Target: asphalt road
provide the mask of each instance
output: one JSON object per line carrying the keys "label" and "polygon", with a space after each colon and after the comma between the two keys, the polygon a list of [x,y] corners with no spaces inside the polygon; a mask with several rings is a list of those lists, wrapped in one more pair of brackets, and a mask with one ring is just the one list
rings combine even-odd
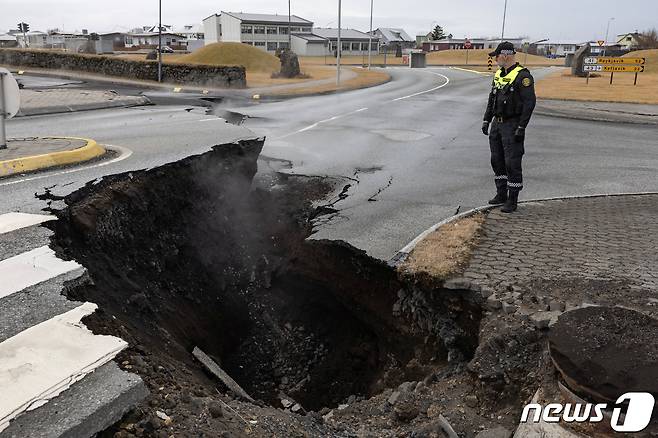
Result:
{"label": "asphalt road", "polygon": [[[16,211],[37,212],[45,205],[32,196],[47,186],[57,185],[56,192],[63,194],[105,174],[156,166],[205,149],[209,145],[255,135],[267,137],[264,156],[291,161],[290,173],[316,175],[342,176],[352,185],[348,198],[338,203],[339,214],[321,225],[315,237],[345,240],[379,258],[387,259],[426,228],[456,212],[484,204],[494,193],[487,140],[479,130],[491,77],[459,70],[434,68],[419,70],[388,69],[394,81],[378,87],[346,93],[255,104],[228,101],[218,105],[217,114],[227,109],[249,116],[242,128],[228,124],[197,107],[170,105],[22,118],[8,122],[8,136],[67,135],[92,137],[102,143],[129,148],[133,154],[121,161],[70,173],[56,171],[23,178],[0,181],[0,212]],[[524,199],[588,194],[657,191],[655,170],[658,166],[658,151],[655,147],[655,126],[609,124],[535,116],[527,131]]]}

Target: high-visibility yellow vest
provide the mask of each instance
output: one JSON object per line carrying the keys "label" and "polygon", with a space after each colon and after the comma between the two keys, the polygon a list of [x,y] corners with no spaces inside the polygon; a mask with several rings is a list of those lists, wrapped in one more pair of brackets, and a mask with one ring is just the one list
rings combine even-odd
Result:
{"label": "high-visibility yellow vest", "polygon": [[499,69],[496,73],[494,79],[494,87],[499,90],[501,90],[505,87],[514,82],[518,75],[525,67],[518,65],[504,77],[502,75],[502,69]]}

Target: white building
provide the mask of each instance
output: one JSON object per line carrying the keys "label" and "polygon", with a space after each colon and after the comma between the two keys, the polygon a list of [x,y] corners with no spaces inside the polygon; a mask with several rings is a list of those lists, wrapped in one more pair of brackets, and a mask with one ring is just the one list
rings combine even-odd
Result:
{"label": "white building", "polygon": [[215,14],[203,20],[205,39],[205,45],[220,42],[239,42],[252,45],[266,51],[273,52],[279,49],[288,47],[289,38],[288,31],[290,25],[291,34],[310,34],[313,26],[312,22],[293,15],[289,24],[288,15],[237,13],[223,11],[219,14]]}
{"label": "white building", "polygon": [[[368,43],[372,37],[372,53],[377,53],[379,49],[379,38],[367,34],[353,29],[341,29],[341,56],[347,56],[368,55]],[[328,41],[327,48],[330,54],[335,56],[337,54],[338,36],[338,28],[314,28],[313,35],[323,38]],[[297,53],[300,55],[304,55],[304,53]]]}
{"label": "white building", "polygon": [[536,44],[536,49],[530,52],[542,56],[551,56],[564,57],[569,54],[574,54],[581,47],[589,43],[580,41],[579,41],[549,40]]}

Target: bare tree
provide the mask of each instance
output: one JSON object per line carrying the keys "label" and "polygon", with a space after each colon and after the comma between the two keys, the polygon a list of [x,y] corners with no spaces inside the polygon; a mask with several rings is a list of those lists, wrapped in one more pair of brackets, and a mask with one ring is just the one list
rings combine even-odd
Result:
{"label": "bare tree", "polygon": [[654,49],[658,48],[658,31],[654,28],[641,33],[638,37],[638,49]]}

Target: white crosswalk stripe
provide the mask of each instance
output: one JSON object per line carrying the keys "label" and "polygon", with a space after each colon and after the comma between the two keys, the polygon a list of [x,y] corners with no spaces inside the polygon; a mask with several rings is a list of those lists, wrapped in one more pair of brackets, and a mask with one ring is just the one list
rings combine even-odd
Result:
{"label": "white crosswalk stripe", "polygon": [[66,262],[56,257],[55,253],[49,247],[45,246],[18,255],[2,261],[0,261],[0,277],[3,281],[0,285],[0,299],[7,296],[20,291],[28,287],[65,273],[69,272],[80,267],[78,263],[71,261]]}
{"label": "white crosswalk stripe", "polygon": [[[36,320],[23,325],[2,325],[9,323],[0,319],[0,334],[6,333],[0,340],[0,437],[13,419],[29,411],[37,409],[66,390],[92,372],[110,361],[128,345],[118,337],[95,335],[80,322],[82,318],[94,312],[98,306],[92,303],[85,303],[76,308],[52,307],[50,299],[44,299],[44,306],[38,305],[34,309],[44,308],[43,314],[38,311],[29,313]],[[35,286],[49,288],[55,278],[81,268],[77,262],[60,260],[48,246],[43,246],[9,257],[10,251],[4,251],[6,259],[0,261],[0,305],[20,303],[26,289]],[[0,214],[0,235],[6,234],[7,238],[20,245],[32,228],[56,219],[52,216],[17,213]],[[61,294],[61,282],[59,287],[53,289],[51,297]],[[17,233],[17,240],[8,233]]]}
{"label": "white crosswalk stripe", "polygon": [[0,234],[11,232],[19,229],[36,225],[49,221],[55,220],[55,216],[41,215],[14,212],[0,215]]}

